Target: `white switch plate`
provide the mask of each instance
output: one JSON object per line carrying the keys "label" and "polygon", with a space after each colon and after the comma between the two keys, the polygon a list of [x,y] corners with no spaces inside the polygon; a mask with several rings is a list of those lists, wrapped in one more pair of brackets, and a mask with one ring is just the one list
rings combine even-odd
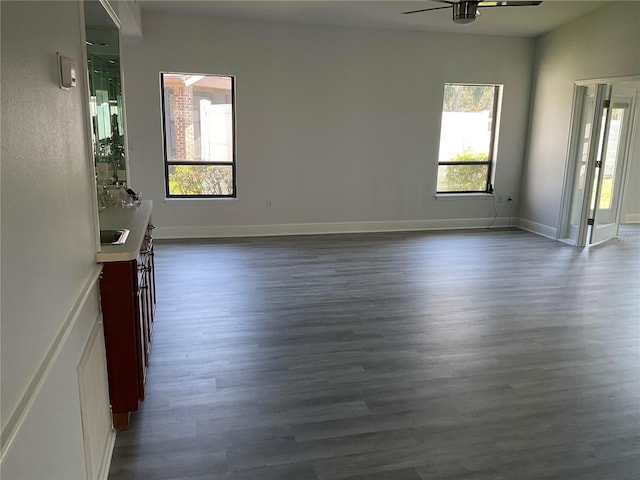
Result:
{"label": "white switch plate", "polygon": [[75,62],[71,58],[61,55],[58,51],[57,56],[59,71],[59,85],[61,89],[66,90],[72,87],[75,87],[77,82],[77,78]]}

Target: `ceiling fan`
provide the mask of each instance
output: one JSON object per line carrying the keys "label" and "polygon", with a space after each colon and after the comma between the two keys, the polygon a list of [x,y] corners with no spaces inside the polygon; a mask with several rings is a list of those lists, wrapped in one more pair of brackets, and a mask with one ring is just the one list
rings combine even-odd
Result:
{"label": "ceiling fan", "polygon": [[485,1],[457,0],[432,0],[434,1],[448,4],[447,6],[428,8],[403,12],[403,14],[411,14],[440,9],[452,8],[453,14],[453,22],[461,24],[465,24],[473,22],[478,14],[478,7],[497,7],[520,6],[535,6],[540,5],[543,1]]}

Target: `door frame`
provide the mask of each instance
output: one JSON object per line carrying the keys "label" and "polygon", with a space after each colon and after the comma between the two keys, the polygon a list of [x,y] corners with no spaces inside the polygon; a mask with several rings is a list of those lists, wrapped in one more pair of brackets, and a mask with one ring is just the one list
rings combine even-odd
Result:
{"label": "door frame", "polygon": [[[576,183],[575,178],[579,162],[577,156],[580,145],[580,122],[583,111],[583,97],[580,87],[596,86],[596,97],[600,97],[600,92],[597,87],[601,84],[605,85],[605,90],[610,91],[615,83],[640,82],[640,74],[630,76],[610,77],[580,80],[574,82],[574,90],[572,110],[570,121],[570,135],[569,139],[561,205],[556,239],[560,241],[581,247],[586,246],[588,225],[590,198],[591,190],[585,192],[581,208],[581,216],[578,234],[576,240],[569,237],[569,224],[571,213],[573,196]],[[585,185],[592,185],[595,172],[595,159],[590,155]],[[621,182],[620,201],[623,200],[627,184],[628,161],[624,161]],[[627,157],[630,150],[630,145],[634,142],[638,127],[634,120],[638,113],[632,116],[630,128],[630,139],[626,147],[627,151]],[[595,131],[599,131],[601,126],[601,115],[596,115],[597,121],[593,126]],[[597,150],[597,141],[595,147],[590,145],[590,151]],[[640,95],[640,88],[637,88],[636,100]],[[640,108],[640,105],[636,104],[636,109]],[[596,106],[600,103],[596,99]]]}

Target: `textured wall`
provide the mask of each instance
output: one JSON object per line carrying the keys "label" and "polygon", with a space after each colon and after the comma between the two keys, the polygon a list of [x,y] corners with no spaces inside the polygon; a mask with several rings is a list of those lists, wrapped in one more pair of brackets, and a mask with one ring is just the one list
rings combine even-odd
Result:
{"label": "textured wall", "polygon": [[[149,15],[143,15],[144,37],[141,43],[124,47],[123,55],[127,100],[131,185],[154,200],[154,221],[160,228],[175,227],[237,226],[345,222],[384,222],[459,218],[494,217],[491,200],[442,201],[434,199],[443,87],[445,82],[501,83],[505,85],[496,188],[517,200],[524,154],[533,49],[532,39],[379,30]],[[164,202],[164,181],[159,80],[160,71],[236,75],[237,175],[238,196],[237,200]],[[504,204],[500,215],[508,213]]]}
{"label": "textured wall", "polygon": [[615,2],[594,11],[540,38],[536,46],[536,64],[528,156],[522,183],[522,202],[520,210],[520,218],[556,229],[558,224],[569,141],[574,81],[640,74],[640,4],[636,2]]}
{"label": "textured wall", "polygon": [[[2,234],[1,257],[2,279],[1,303],[2,327],[2,420],[3,436],[14,428],[6,428],[14,412],[25,413],[26,419],[15,443],[3,464],[3,478],[82,478],[85,472],[76,368],[89,333],[99,314],[95,282],[96,274],[91,175],[91,159],[87,152],[85,121],[84,77],[80,76],[78,87],[65,92],[58,87],[56,51],[73,59],[82,73],[81,16],[78,2],[3,2],[1,8],[2,206]],[[40,390],[24,395],[39,380],[43,382]],[[58,350],[55,356],[48,357],[54,348]]]}

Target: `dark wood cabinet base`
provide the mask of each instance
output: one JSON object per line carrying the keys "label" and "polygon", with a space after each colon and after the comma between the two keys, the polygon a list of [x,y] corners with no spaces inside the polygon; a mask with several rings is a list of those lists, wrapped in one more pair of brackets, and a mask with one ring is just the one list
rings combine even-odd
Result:
{"label": "dark wood cabinet base", "polygon": [[130,416],[131,412],[126,412],[124,413],[112,413],[112,418],[113,426],[117,431],[121,431],[129,429],[130,420]]}
{"label": "dark wood cabinet base", "polygon": [[128,429],[131,412],[138,410],[139,402],[144,401],[144,389],[150,349],[155,301],[155,286],[152,229],[153,227],[150,223],[136,259],[124,261],[105,262],[100,282],[101,302],[103,314],[110,400],[114,428],[119,431]]}

